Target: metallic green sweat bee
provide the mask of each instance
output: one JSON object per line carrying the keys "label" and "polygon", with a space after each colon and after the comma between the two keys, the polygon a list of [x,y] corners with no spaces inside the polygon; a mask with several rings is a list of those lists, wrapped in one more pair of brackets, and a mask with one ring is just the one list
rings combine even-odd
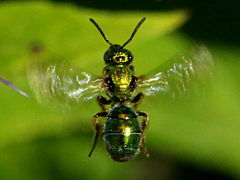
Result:
{"label": "metallic green sweat bee", "polygon": [[[110,46],[104,55],[104,59],[106,66],[103,70],[103,76],[99,78],[88,72],[81,70],[76,70],[66,64],[57,62],[51,62],[38,52],[33,54],[33,58],[34,62],[29,70],[29,81],[32,88],[38,101],[44,103],[46,102],[51,103],[62,104],[67,107],[71,106],[75,102],[79,103],[97,97],[97,101],[102,111],[93,116],[93,124],[96,131],[92,149],[89,154],[90,157],[96,146],[99,137],[103,136],[106,148],[111,158],[115,161],[122,162],[127,161],[135,157],[139,152],[143,152],[147,157],[148,155],[145,144],[145,138],[144,133],[148,123],[148,115],[144,112],[138,111],[137,107],[143,98],[143,96],[150,96],[158,94],[165,96],[176,97],[186,94],[194,83],[209,77],[213,66],[210,54],[205,47],[200,46],[190,55],[174,59],[170,63],[162,65],[158,68],[156,72],[137,77],[134,68],[131,64],[133,60],[133,54],[128,50],[124,48],[132,39],[141,25],[145,21],[144,17],[137,25],[128,40],[122,45],[112,44],[106,37],[99,25],[93,19],[89,19],[97,28],[105,40]],[[106,118],[105,124],[100,122],[101,117]],[[108,99],[100,94],[107,94]]]}
{"label": "metallic green sweat bee", "polygon": [[[103,136],[106,146],[106,148],[110,156],[113,160],[121,162],[130,160],[139,152],[140,146],[145,153],[147,155],[144,143],[144,132],[146,128],[148,118],[147,113],[137,111],[136,108],[143,96],[141,92],[132,99],[132,95],[136,87],[138,79],[135,75],[134,68],[131,64],[133,60],[133,54],[128,50],[124,48],[132,39],[141,25],[145,21],[144,17],[135,28],[129,40],[121,46],[117,44],[113,44],[108,40],[98,24],[92,19],[90,19],[100,32],[106,42],[111,45],[104,55],[104,59],[106,66],[103,71],[103,86],[106,90],[107,95],[110,99],[108,100],[102,96],[98,96],[97,100],[102,109],[102,112],[98,113],[94,116],[94,125],[96,132],[96,134],[93,147],[89,155],[90,157],[96,145],[99,135],[103,132]],[[99,121],[99,117],[106,117],[107,119],[103,131]],[[104,106],[110,104],[111,108],[107,112]],[[138,117],[141,116],[144,118],[141,123]]]}

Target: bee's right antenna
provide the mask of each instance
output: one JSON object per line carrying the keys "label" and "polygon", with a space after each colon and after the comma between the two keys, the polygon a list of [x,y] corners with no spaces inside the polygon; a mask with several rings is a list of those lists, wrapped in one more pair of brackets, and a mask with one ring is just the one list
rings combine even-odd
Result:
{"label": "bee's right antenna", "polygon": [[106,42],[111,45],[113,45],[106,37],[99,25],[96,23],[96,21],[91,18],[89,20],[94,24],[101,34]]}
{"label": "bee's right antenna", "polygon": [[137,31],[146,19],[146,17],[145,17],[141,19],[137,25],[132,33],[132,34],[128,40],[123,44],[121,48],[124,48],[132,39],[136,33]]}

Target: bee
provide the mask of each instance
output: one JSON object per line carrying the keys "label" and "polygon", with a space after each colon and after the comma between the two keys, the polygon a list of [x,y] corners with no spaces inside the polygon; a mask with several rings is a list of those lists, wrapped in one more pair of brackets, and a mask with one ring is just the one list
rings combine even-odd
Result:
{"label": "bee", "polygon": [[[139,152],[140,146],[148,157],[144,142],[144,132],[147,126],[148,117],[146,113],[137,111],[136,108],[143,97],[142,93],[137,94],[134,98],[132,98],[138,79],[135,75],[134,66],[131,64],[133,60],[133,54],[129,50],[124,48],[132,39],[141,25],[145,21],[144,17],[137,25],[128,40],[123,45],[113,44],[108,40],[100,27],[93,19],[89,19],[97,28],[105,40],[110,46],[104,55],[104,60],[106,65],[103,71],[103,88],[105,89],[106,93],[110,99],[108,100],[102,96],[97,96],[97,101],[102,109],[102,112],[98,113],[94,116],[94,125],[96,133],[92,149],[89,154],[90,157],[96,145],[99,136],[102,132],[107,151],[113,160],[121,162],[130,160]],[[103,130],[99,122],[99,117],[106,117],[107,119]],[[105,105],[110,105],[110,109],[106,111]],[[141,123],[138,117],[144,117]]]}
{"label": "bee", "polygon": [[[124,47],[131,41],[146,18],[141,19],[133,31],[129,39],[123,45],[113,44],[108,40],[99,25],[91,17],[90,20],[96,27],[104,39],[110,46],[104,54],[104,60],[106,65],[103,70],[103,75],[99,78],[85,71],[81,70],[76,71],[71,67],[65,64],[61,65],[57,62],[49,64],[35,57],[36,60],[30,69],[29,76],[30,84],[39,102],[51,102],[55,101],[59,104],[63,104],[67,106],[73,102],[80,102],[85,100],[89,100],[96,97],[98,103],[102,110],[93,116],[93,125],[96,132],[92,148],[89,154],[91,156],[97,144],[99,137],[103,137],[108,153],[113,160],[119,162],[124,162],[133,159],[139,152],[143,152],[148,157],[147,149],[145,143],[145,131],[148,125],[148,116],[146,112],[138,111],[137,107],[143,99],[144,95],[149,96],[157,94],[169,95],[173,97],[186,94],[189,90],[193,82],[204,79],[211,73],[212,65],[211,57],[207,49],[201,46],[194,52],[192,56],[183,56],[173,61],[167,65],[163,65],[158,68],[156,72],[141,76],[136,76],[132,62],[134,58],[133,53]],[[100,118],[106,118],[105,123],[100,123]],[[107,98],[102,95],[104,93],[109,97]]]}
{"label": "bee", "polygon": [[5,79],[1,78],[0,77],[0,82],[1,82],[6,85],[8,86],[22,95],[26,97],[30,97],[32,96],[24,92],[15,86],[14,87],[13,83]]}

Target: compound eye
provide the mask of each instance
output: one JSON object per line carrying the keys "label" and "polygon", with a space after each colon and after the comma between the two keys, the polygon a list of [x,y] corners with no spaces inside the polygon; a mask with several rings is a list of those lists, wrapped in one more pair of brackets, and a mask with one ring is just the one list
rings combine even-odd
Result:
{"label": "compound eye", "polygon": [[113,60],[111,56],[108,60],[111,61]]}
{"label": "compound eye", "polygon": [[128,58],[130,60],[134,59],[133,58],[133,56],[129,55]]}

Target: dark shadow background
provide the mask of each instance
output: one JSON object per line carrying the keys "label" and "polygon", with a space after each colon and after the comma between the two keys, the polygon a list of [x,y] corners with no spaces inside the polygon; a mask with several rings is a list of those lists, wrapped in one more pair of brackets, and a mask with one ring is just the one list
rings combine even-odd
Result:
{"label": "dark shadow background", "polygon": [[110,10],[136,10],[163,11],[176,9],[183,8],[187,9],[191,14],[191,19],[182,27],[182,31],[183,31],[194,38],[202,40],[206,40],[210,41],[228,43],[226,44],[240,45],[240,38],[239,34],[240,30],[240,0],[193,0],[140,0],[119,0],[115,1],[109,0],[103,0],[99,1],[93,0],[51,0],[57,2],[66,2],[71,3],[77,5],[99,9]]}

